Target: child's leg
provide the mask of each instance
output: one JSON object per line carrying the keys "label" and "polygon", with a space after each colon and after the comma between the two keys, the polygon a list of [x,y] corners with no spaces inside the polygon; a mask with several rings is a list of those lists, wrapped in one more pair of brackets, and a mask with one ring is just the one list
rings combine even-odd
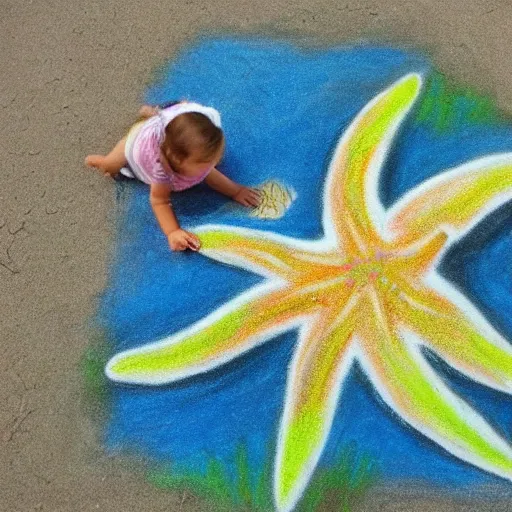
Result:
{"label": "child's leg", "polygon": [[126,136],[119,141],[109,154],[105,155],[90,155],[86,157],[85,162],[87,166],[99,168],[104,172],[114,176],[119,172],[121,168],[127,165],[127,161],[125,155],[125,146],[127,137]]}

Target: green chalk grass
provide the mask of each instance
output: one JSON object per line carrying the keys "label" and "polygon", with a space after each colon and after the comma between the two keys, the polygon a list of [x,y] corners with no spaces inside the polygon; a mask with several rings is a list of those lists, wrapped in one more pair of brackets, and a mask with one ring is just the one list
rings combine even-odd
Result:
{"label": "green chalk grass", "polygon": [[474,92],[471,88],[459,86],[448,80],[442,73],[435,71],[428,78],[422,93],[422,99],[416,115],[416,122],[423,125],[428,126],[438,133],[444,133],[458,126],[470,124],[477,125],[493,125],[505,121],[505,117],[494,105],[492,100],[484,95]]}
{"label": "green chalk grass", "polygon": [[91,337],[90,342],[82,357],[80,365],[83,378],[83,387],[84,401],[87,408],[96,416],[103,416],[107,414],[108,409],[110,402],[111,388],[104,371],[105,366],[112,354],[112,349],[113,345],[110,341],[107,335],[102,332],[95,332]]}
{"label": "green chalk grass", "polygon": [[[270,512],[274,510],[272,495],[272,475],[274,450],[269,450],[262,468],[258,472],[250,468],[248,452],[244,444],[239,444],[234,457],[234,470],[229,468],[228,464],[213,457],[208,459],[206,472],[202,474],[198,472],[174,473],[167,468],[154,469],[148,472],[148,480],[158,488],[180,491],[186,491],[193,495],[213,504],[216,511]],[[378,471],[374,462],[367,455],[360,455],[354,447],[346,447],[334,466],[317,469],[301,501],[296,508],[296,512],[310,512],[326,510],[341,512],[350,512],[363,499],[367,492],[378,479]]]}

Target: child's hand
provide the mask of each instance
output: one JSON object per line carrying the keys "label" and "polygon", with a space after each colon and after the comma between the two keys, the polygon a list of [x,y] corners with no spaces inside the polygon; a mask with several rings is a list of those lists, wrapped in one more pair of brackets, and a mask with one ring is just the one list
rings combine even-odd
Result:
{"label": "child's hand", "polygon": [[195,251],[199,250],[200,246],[200,242],[198,237],[192,233],[186,231],[181,229],[177,229],[169,234],[167,238],[170,246],[171,250],[176,251],[183,251],[189,249]]}
{"label": "child's hand", "polygon": [[233,196],[233,199],[244,206],[251,207],[256,207],[260,205],[261,199],[261,194],[258,190],[242,186],[238,192]]}

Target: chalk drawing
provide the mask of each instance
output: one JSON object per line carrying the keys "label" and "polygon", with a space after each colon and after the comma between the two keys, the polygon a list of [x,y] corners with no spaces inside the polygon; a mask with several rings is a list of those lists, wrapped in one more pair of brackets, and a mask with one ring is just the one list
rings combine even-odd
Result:
{"label": "chalk drawing", "polygon": [[295,192],[278,181],[273,180],[265,183],[258,188],[261,194],[261,202],[259,206],[251,211],[249,215],[263,219],[278,219],[284,216],[286,212],[296,198]]}
{"label": "chalk drawing", "polygon": [[398,127],[420,92],[421,76],[409,74],[372,100],[353,121],[339,142],[325,183],[323,223],[325,238],[310,242],[242,228],[223,226],[204,226],[197,229],[205,256],[264,275],[267,280],[231,301],[189,328],[153,344],[116,354],[107,365],[106,372],[111,380],[132,384],[163,385],[214,369],[286,330],[299,327],[297,346],[289,371],[283,416],[278,436],[274,481],[276,506],[279,511],[291,511],[303,493],[318,462],[330,430],[340,390],[354,359],[358,360],[382,399],[407,423],[457,457],[512,481],[512,448],[473,408],[451,391],[427,364],[420,347],[428,347],[469,377],[503,392],[512,392],[512,348],[466,298],[436,272],[437,263],[449,246],[489,213],[512,198],[512,152],[482,158],[442,173],[408,193],[387,212],[377,197],[380,170]]}
{"label": "chalk drawing", "polygon": [[226,481],[236,480],[236,459],[244,495],[255,488],[270,445],[272,507],[281,512],[299,509],[318,474],[335,464],[347,443],[361,448],[381,468],[382,478],[392,482],[418,480],[442,489],[458,490],[491,483],[509,487],[512,476],[510,429],[512,422],[512,320],[507,313],[512,305],[511,261],[512,131],[506,121],[477,97],[459,89],[450,89],[421,56],[387,48],[360,47],[305,51],[271,40],[205,40],[187,50],[147,94],[148,102],[190,96],[221,109],[228,142],[224,170],[247,183],[285,183],[290,195],[274,221],[219,209],[219,199],[203,188],[175,198],[182,223],[201,237],[201,254],[169,254],[152,219],[144,194],[135,189],[121,229],[118,262],[103,300],[99,321],[115,342],[116,353],[105,366],[111,382],[112,408],[105,438],[109,450],[138,450],[174,472],[219,475],[218,460],[226,465]]}

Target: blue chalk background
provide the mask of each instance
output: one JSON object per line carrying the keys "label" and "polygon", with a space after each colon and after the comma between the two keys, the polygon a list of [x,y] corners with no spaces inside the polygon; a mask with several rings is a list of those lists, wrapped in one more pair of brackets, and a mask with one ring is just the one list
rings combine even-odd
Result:
{"label": "blue chalk background", "polygon": [[[421,72],[426,79],[433,70],[425,57],[407,51],[382,47],[356,46],[306,51],[287,43],[257,39],[199,39],[161,72],[158,82],[147,90],[144,100],[155,104],[185,97],[219,109],[228,144],[221,170],[238,182],[251,186],[276,178],[297,190],[297,199],[285,217],[274,222],[254,219],[224,198],[202,186],[176,195],[173,200],[178,217],[186,230],[205,223],[222,223],[270,231],[300,238],[313,239],[321,237],[321,198],[327,167],[338,139],[361,108],[373,97],[407,72]],[[112,413],[105,431],[105,443],[112,452],[136,453],[180,471],[204,469],[208,458],[214,456],[231,465],[237,444],[245,443],[253,468],[262,467],[269,443],[275,443],[283,402],[286,374],[296,340],[297,332],[289,332],[213,372],[169,386],[150,388],[112,385]],[[191,253],[171,253],[150,211],[147,188],[140,183],[124,182],[118,184],[122,208],[109,284],[101,300],[96,321],[111,334],[117,351],[141,345],[176,332],[200,319],[226,301],[261,281],[259,277]],[[332,428],[320,465],[331,465],[347,444],[354,444],[378,464],[383,478],[390,483],[415,481],[456,492],[480,484],[507,483],[447,454],[439,446],[415,432],[381,402],[357,365],[346,380]],[[416,106],[399,132],[382,174],[381,199],[387,207],[410,188],[451,166],[494,152],[512,151],[512,128],[502,122],[482,125],[467,118],[461,113],[452,129],[440,133],[424,122],[415,121]],[[441,273],[467,294],[507,338],[512,341],[512,218],[510,203],[485,220],[444,259]],[[461,396],[473,405],[508,439],[512,438],[512,398],[471,382],[429,354],[429,361]]]}

